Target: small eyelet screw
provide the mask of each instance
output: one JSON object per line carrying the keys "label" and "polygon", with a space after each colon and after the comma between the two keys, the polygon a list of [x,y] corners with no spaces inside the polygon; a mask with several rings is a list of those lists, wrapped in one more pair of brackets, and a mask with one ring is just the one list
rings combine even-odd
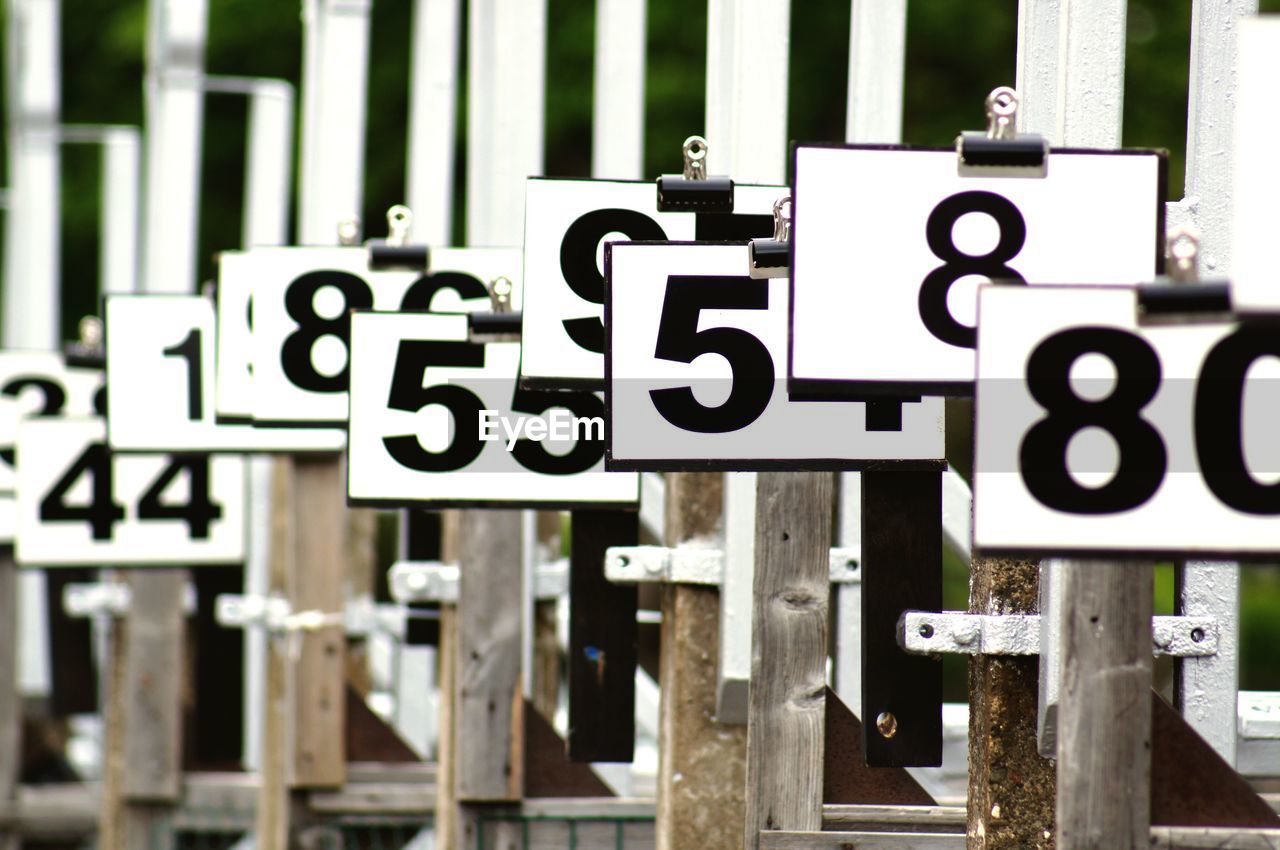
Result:
{"label": "small eyelet screw", "polygon": [[1200,239],[1199,233],[1195,228],[1184,225],[1170,229],[1167,238],[1167,254],[1169,261],[1168,276],[1176,283],[1182,284],[1195,283],[1198,279],[1198,270]]}
{"label": "small eyelet screw", "polygon": [[988,138],[994,140],[1013,140],[1016,136],[1015,124],[1019,102],[1018,94],[1012,87],[1002,86],[993,90],[986,99],[986,112],[988,121],[987,134]]}
{"label": "small eyelet screw", "polygon": [[708,175],[706,163],[709,147],[706,139],[695,135],[687,138],[683,144],[683,177],[687,180],[706,180]]}
{"label": "small eyelet screw", "polygon": [[488,288],[493,311],[497,313],[511,312],[511,299],[514,287],[510,279],[504,276],[498,276],[489,282]]}
{"label": "small eyelet screw", "polygon": [[388,234],[385,244],[396,247],[402,247],[408,244],[413,221],[413,214],[409,207],[402,204],[397,204],[389,208],[386,214],[388,226]]}
{"label": "small eyelet screw", "polygon": [[892,739],[896,734],[898,728],[898,724],[895,716],[889,712],[880,712],[876,718],[876,727],[878,732],[886,739]]}

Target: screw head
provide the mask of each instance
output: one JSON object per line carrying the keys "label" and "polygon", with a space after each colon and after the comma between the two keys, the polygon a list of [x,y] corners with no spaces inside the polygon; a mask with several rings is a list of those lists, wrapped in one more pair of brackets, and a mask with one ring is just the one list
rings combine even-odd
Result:
{"label": "screw head", "polygon": [[932,625],[928,623],[924,623],[919,626],[918,633],[922,638],[929,639],[934,635],[934,629]]}
{"label": "screw head", "polygon": [[1199,627],[1195,627],[1191,632],[1191,637],[1192,641],[1198,643],[1203,641],[1205,637],[1205,631]]}
{"label": "screw head", "polygon": [[886,739],[891,739],[896,735],[898,724],[895,716],[889,712],[880,712],[876,718],[876,727],[879,733]]}

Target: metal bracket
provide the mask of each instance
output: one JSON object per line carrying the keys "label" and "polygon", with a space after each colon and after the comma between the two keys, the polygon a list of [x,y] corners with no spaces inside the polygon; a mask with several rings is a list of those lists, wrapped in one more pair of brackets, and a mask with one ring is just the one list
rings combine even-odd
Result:
{"label": "metal bracket", "polygon": [[340,624],[349,636],[364,636],[383,634],[400,637],[405,635],[408,612],[403,605],[376,604],[368,595],[349,601],[341,615],[317,611],[294,612],[290,601],[282,595],[258,596],[223,594],[217,597],[215,613],[217,622],[222,626],[235,628],[264,627],[273,632],[306,631]]}
{"label": "metal bracket", "polygon": [[[78,618],[90,618],[100,616],[122,617],[128,614],[131,604],[131,591],[128,585],[122,582],[105,581],[94,583],[79,583],[66,585],[63,590],[63,607],[68,616]],[[183,609],[185,614],[192,614],[196,608],[195,588],[189,584],[184,589]]]}
{"label": "metal bracket", "polygon": [[[724,568],[725,556],[723,550],[710,548],[682,547],[637,546],[633,547],[611,547],[606,551],[605,574],[607,579],[616,583],[664,582],[685,584],[720,585]],[[830,552],[831,581],[835,583],[860,582],[860,551],[853,548],[833,547]]]}
{"label": "metal bracket", "polygon": [[[932,612],[906,611],[899,619],[898,641],[905,651],[916,654],[1017,655],[1038,655],[1041,643],[1041,615],[989,615],[960,612]],[[1218,623],[1214,618],[1183,616],[1156,616],[1152,624],[1153,654],[1181,657],[1215,656],[1218,650]]]}
{"label": "metal bracket", "polygon": [[[424,602],[457,603],[460,571],[456,564],[443,564],[437,561],[401,561],[393,564],[389,572],[390,595],[399,603]],[[556,561],[539,565],[536,570],[534,591],[537,599],[543,600],[560,598],[568,593],[568,559],[561,559]]]}

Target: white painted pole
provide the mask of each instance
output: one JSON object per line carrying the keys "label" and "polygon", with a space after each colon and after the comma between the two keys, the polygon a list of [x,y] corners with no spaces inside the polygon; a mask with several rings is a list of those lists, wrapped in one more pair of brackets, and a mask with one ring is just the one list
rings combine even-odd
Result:
{"label": "white painted pole", "polygon": [[788,134],[787,129],[787,107],[790,18],[790,0],[735,0],[735,22],[734,71],[731,78],[732,170],[728,173],[741,183],[784,183],[786,174]]}
{"label": "white painted pole", "polygon": [[288,215],[292,184],[293,127],[295,96],[293,87],[284,80],[254,80],[249,95],[248,134],[246,148],[246,167],[244,209],[242,228],[242,247],[283,245],[288,243]]}
{"label": "white painted pole", "polygon": [[105,128],[101,139],[103,155],[100,262],[101,289],[105,293],[125,293],[138,291],[139,283],[138,255],[140,246],[141,135],[136,127],[115,126]]}
{"label": "white painted pole", "polygon": [[302,134],[302,172],[300,190],[300,244],[331,245],[338,242],[338,227],[341,222],[359,218],[362,205],[366,96],[371,0],[308,0],[304,8],[306,31],[304,42],[304,128]]}
{"label": "white painted pole", "polygon": [[469,41],[467,244],[474,246],[510,246],[522,244],[525,182],[528,177],[542,174],[544,149],[546,18],[547,0],[475,0],[470,4]]}
{"label": "white painted pole", "polygon": [[200,161],[203,114],[203,62],[207,23],[207,0],[151,0],[146,88],[146,162],[142,286],[144,292],[194,293],[196,285]]}
{"label": "white painted pole", "polygon": [[1015,86],[1021,98],[1016,119],[1018,132],[1039,133],[1047,137],[1051,143],[1057,138],[1059,109],[1059,23],[1062,0],[1020,0],[1018,7],[1018,36]]}
{"label": "white painted pole", "polygon": [[[862,663],[860,645],[862,622],[862,604],[861,581],[837,584],[835,600],[836,610],[834,673],[833,690],[855,716],[862,717],[861,690]],[[862,537],[861,472],[845,472],[838,476],[838,507],[836,539],[840,547],[861,549]]]}
{"label": "white painted pole", "polygon": [[[9,0],[7,38],[7,99],[9,155],[9,205],[5,220],[3,343],[6,348],[55,350],[59,341],[59,290],[60,152],[56,129],[60,119],[60,0]],[[35,696],[49,694],[50,680],[45,580],[43,572],[25,571],[18,576],[18,683],[22,693]]]}
{"label": "white painted pole", "polygon": [[845,137],[849,143],[872,143],[895,144],[901,142],[906,34],[906,0],[853,0],[851,14],[850,50]]}
{"label": "white painted pole", "polygon": [[452,244],[452,227],[456,113],[458,82],[460,23],[460,0],[416,0],[414,14],[406,198],[414,216],[414,240],[431,245]]}
{"label": "white painted pole", "polygon": [[734,51],[736,46],[734,35],[737,19],[736,9],[739,0],[707,0],[707,41],[706,58],[705,137],[709,143],[708,165],[714,174],[732,174],[733,145],[731,139],[733,132],[732,116],[733,98]]}
{"label": "white painted pole", "polygon": [[1057,94],[1057,132],[1054,137],[1060,144],[1074,147],[1119,148],[1122,136],[1127,0],[1069,0],[1060,5],[1058,37],[1060,45]]}
{"label": "white painted pole", "polygon": [[647,0],[597,0],[593,113],[592,175],[597,178],[638,179],[643,178],[644,133],[645,59]]}

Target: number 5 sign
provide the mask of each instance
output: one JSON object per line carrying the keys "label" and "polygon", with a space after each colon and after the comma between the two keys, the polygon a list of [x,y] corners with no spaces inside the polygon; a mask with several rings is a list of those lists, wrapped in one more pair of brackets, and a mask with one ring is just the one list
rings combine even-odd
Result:
{"label": "number 5 sign", "polygon": [[1280,444],[1274,423],[1280,406],[1280,339],[1269,326],[1201,320],[1167,324],[1139,324],[1143,302],[1160,296],[1153,287],[986,287],[980,295],[977,366],[977,412],[974,543],[983,552],[1197,556],[1267,555],[1280,552]]}
{"label": "number 5 sign", "polygon": [[959,176],[957,152],[878,147],[800,147],[795,152],[793,303],[791,390],[811,394],[967,394],[972,390],[975,288],[985,282],[1113,284],[1151,281],[1162,266],[1165,163],[1162,153],[1135,151],[1057,151],[1048,155],[1045,177]]}

